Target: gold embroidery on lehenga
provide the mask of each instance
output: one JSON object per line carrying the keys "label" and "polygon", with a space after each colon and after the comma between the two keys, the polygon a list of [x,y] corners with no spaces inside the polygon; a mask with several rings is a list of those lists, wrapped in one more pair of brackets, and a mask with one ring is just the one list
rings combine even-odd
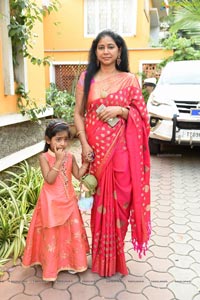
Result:
{"label": "gold embroidery on lehenga", "polygon": [[64,183],[65,188],[67,188],[68,182],[68,178],[66,174],[66,170],[67,160],[67,155],[65,155],[64,161],[63,161],[61,170],[64,182]]}
{"label": "gold embroidery on lehenga", "polygon": [[59,255],[63,260],[70,256],[69,253],[65,252],[64,252]]}
{"label": "gold embroidery on lehenga", "polygon": [[49,244],[47,244],[47,251],[50,252],[54,253],[55,251],[56,245],[55,241]]}

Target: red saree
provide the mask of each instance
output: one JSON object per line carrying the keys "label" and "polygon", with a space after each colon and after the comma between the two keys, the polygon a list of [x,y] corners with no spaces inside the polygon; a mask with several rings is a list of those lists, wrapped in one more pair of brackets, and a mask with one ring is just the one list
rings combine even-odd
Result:
{"label": "red saree", "polygon": [[[111,77],[103,82],[92,82],[90,90],[87,111],[85,118],[85,125],[88,141],[95,153],[95,159],[91,167],[91,172],[98,178],[98,187],[91,216],[92,244],[92,271],[98,273],[102,276],[111,276],[117,272],[126,275],[128,271],[126,266],[124,250],[124,240],[129,222],[131,225],[132,241],[134,249],[138,252],[140,257],[145,253],[150,234],[150,190],[149,186],[150,172],[150,158],[148,146],[149,125],[146,107],[136,78],[133,74],[127,73],[120,73]],[[96,112],[97,107],[103,103],[105,106],[120,106],[129,108],[129,114],[127,122],[122,117],[115,127],[111,127],[98,119]],[[107,94],[101,99],[98,94],[103,87]]]}

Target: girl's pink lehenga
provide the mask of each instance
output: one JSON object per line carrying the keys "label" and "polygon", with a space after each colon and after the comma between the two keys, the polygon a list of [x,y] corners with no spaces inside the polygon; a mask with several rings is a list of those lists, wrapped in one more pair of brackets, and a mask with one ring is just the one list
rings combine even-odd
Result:
{"label": "girl's pink lehenga", "polygon": [[[58,272],[62,270],[73,270],[77,272],[81,272],[87,270],[87,258],[86,253],[89,252],[89,247],[81,215],[77,205],[77,198],[72,183],[72,155],[67,153],[62,169],[56,179],[55,183],[51,185],[45,182],[43,186],[36,206],[33,215],[28,234],[22,262],[23,266],[27,267],[38,264],[42,266],[43,274],[43,280],[51,281],[56,280]],[[53,166],[55,162],[55,157],[52,152],[46,152],[44,154],[50,165]]]}

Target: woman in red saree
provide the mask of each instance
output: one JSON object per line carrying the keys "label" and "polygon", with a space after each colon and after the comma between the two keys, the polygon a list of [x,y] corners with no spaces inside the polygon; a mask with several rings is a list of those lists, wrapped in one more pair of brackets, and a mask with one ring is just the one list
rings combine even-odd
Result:
{"label": "woman in red saree", "polygon": [[95,175],[98,181],[98,186],[91,215],[92,245],[92,271],[97,273],[101,276],[111,276],[117,272],[127,276],[128,272],[126,265],[124,250],[124,241],[129,222],[131,226],[132,242],[134,248],[140,256],[146,252],[151,229],[150,222],[150,189],[149,185],[150,171],[150,158],[148,146],[149,125],[146,107],[138,82],[134,74],[129,73],[127,49],[125,42],[119,35],[111,31],[102,31],[93,42],[90,52],[87,70],[81,74],[77,87],[76,95],[75,122],[82,147],[82,153],[84,158],[91,162],[90,172]]}

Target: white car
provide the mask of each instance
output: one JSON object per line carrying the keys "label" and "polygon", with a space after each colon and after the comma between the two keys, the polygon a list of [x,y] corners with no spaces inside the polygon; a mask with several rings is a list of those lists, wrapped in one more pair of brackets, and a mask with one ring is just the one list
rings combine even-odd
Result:
{"label": "white car", "polygon": [[160,152],[160,145],[164,143],[177,145],[200,146],[200,60],[189,61],[177,61],[169,62],[164,68],[156,86],[149,98],[147,102],[147,108],[149,113],[151,130],[150,134],[149,145],[151,154],[156,154]]}

